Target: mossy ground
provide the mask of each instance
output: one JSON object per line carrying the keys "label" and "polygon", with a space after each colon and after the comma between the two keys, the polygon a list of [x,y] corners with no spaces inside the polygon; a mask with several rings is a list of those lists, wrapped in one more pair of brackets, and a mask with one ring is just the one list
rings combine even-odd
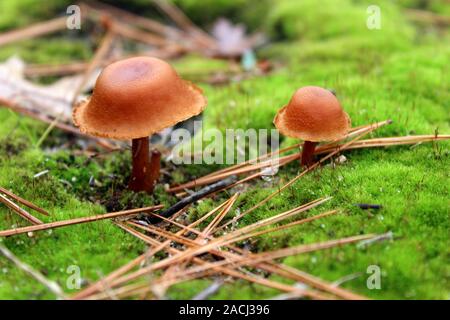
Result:
{"label": "mossy ground", "polygon": [[[280,40],[257,53],[282,65],[273,74],[219,87],[199,83],[210,101],[203,118],[208,127],[227,128],[273,128],[272,119],[279,107],[286,103],[295,89],[305,85],[317,85],[334,89],[355,126],[391,118],[394,123],[377,131],[374,136],[450,133],[450,86],[449,73],[450,39],[446,30],[413,25],[405,19],[400,5],[419,6],[419,1],[378,1],[382,10],[382,30],[365,29],[366,1],[344,1],[340,4],[351,13],[351,19],[334,5],[309,7],[316,1],[283,1],[278,5],[262,2],[273,7],[267,14],[265,30]],[[290,188],[242,220],[242,224],[250,223],[322,196],[332,195],[333,199],[309,215],[331,208],[344,208],[343,214],[252,240],[250,244],[258,251],[365,233],[393,231],[395,239],[360,249],[351,246],[288,258],[284,262],[330,281],[359,272],[357,279],[344,283],[344,287],[376,299],[447,299],[449,292],[449,227],[450,143],[441,143],[346,152],[346,163],[334,168],[327,165],[301,179]],[[41,217],[46,221],[65,219],[153,203],[174,203],[160,186],[153,197],[123,191],[129,167],[128,153],[114,153],[93,159],[73,155],[74,150],[50,151],[59,141],[72,138],[55,129],[42,145],[37,144],[47,126],[4,109],[0,109],[0,184],[51,212],[52,218]],[[93,281],[131,260],[145,249],[144,244],[105,221],[37,233],[32,237],[20,236],[3,239],[3,243],[20,258],[65,287],[69,265],[79,265],[83,279]],[[27,62],[51,62],[88,58],[91,53],[82,42],[68,40],[62,43],[35,40],[0,49],[0,56],[4,59],[17,50]],[[43,287],[2,258],[0,262],[0,299],[35,299],[54,298]],[[251,184],[235,206],[243,210],[257,203],[299,172],[297,162],[282,169],[273,181]],[[224,285],[213,298],[269,298],[278,292],[240,281]],[[178,70],[188,76],[227,67],[224,63],[191,56],[173,63]],[[167,182],[186,180],[213,170],[210,166],[192,165],[177,168]],[[189,298],[209,284],[208,280],[183,283],[167,294],[172,298]],[[382,271],[381,290],[368,290],[366,284],[368,265],[378,265]],[[0,229],[5,229],[25,223],[1,205]],[[191,218],[202,215],[229,195],[196,204],[189,212]],[[213,3],[213,15],[236,13],[233,2]],[[353,205],[361,202],[382,204],[380,211],[364,211]],[[15,26],[21,20],[10,21],[1,13],[0,26]],[[185,10],[195,10],[195,1],[180,1]],[[437,0],[429,9],[444,13]],[[32,176],[43,170],[50,171],[37,179]],[[282,146],[294,143],[292,139],[283,139]],[[98,183],[89,185],[92,176]]]}

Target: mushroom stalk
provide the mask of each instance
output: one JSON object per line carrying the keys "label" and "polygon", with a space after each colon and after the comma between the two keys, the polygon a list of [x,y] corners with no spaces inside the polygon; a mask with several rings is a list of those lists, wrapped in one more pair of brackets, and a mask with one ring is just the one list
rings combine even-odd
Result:
{"label": "mushroom stalk", "polygon": [[307,141],[305,141],[303,145],[302,151],[301,166],[307,166],[307,167],[311,166],[314,162],[313,160],[315,148],[317,144],[317,142]]}
{"label": "mushroom stalk", "polygon": [[132,172],[129,184],[130,189],[137,192],[141,191],[145,191],[152,194],[154,184],[149,177],[150,168],[149,155],[149,140],[148,136],[143,138],[137,138],[132,140]]}

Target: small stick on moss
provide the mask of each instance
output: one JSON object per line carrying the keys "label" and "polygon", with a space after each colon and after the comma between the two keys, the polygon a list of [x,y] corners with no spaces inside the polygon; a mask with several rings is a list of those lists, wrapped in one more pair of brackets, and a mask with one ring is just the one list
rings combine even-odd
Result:
{"label": "small stick on moss", "polygon": [[220,279],[215,280],[212,284],[195,295],[192,299],[193,300],[206,300],[211,296],[212,296],[218,292],[225,282],[223,278],[218,278]]}
{"label": "small stick on moss", "polygon": [[7,197],[2,194],[0,194],[0,202],[4,203],[6,206],[19,215],[30,222],[34,225],[41,225],[44,223],[43,222],[26,211],[7,198]]}
{"label": "small stick on moss", "polygon": [[29,201],[20,197],[17,195],[6,189],[2,187],[0,187],[0,192],[3,193],[9,197],[20,203],[44,215],[49,216],[49,214],[48,212]]}
{"label": "small stick on moss", "polygon": [[[272,281],[264,279],[248,273],[244,274],[238,271],[228,268],[221,268],[223,267],[216,268],[212,266],[212,263],[204,261],[197,257],[194,257],[192,261],[197,264],[205,267],[206,273],[210,273],[208,266],[209,266],[216,271],[238,278],[240,278],[252,282],[257,283],[286,292],[290,292],[297,291],[294,287],[285,285]],[[158,244],[157,240],[144,235],[141,233],[129,227],[127,227],[122,224],[122,228],[123,227],[128,231],[136,235],[141,239],[147,239],[146,241],[151,244],[154,245]],[[316,294],[313,290],[309,290],[303,294],[311,298],[323,298],[324,296],[318,293]],[[201,246],[194,241],[187,238],[181,241],[188,246],[200,247]],[[172,254],[180,254],[181,251],[171,247],[166,247],[167,251]],[[164,281],[164,286],[168,286],[174,284],[170,281]],[[124,279],[118,279],[118,282],[113,285],[117,285],[125,282]],[[145,227],[134,224],[134,225],[139,227],[143,229],[147,229],[150,227]],[[169,238],[176,241],[174,236]],[[218,251],[214,251],[215,253],[220,255]],[[133,224],[133,223],[128,222],[128,224]],[[198,273],[196,277],[200,276]],[[172,279],[174,278],[172,275]]]}
{"label": "small stick on moss", "polygon": [[[48,223],[35,225],[26,227],[18,228],[2,231],[0,231],[0,237],[4,237],[8,236],[21,234],[29,232],[39,231],[57,228],[72,225],[97,221],[106,219],[110,219],[132,215],[144,212],[153,211],[159,209],[163,207],[162,205],[148,207],[135,209],[103,214],[92,216],[60,221]],[[2,196],[0,194],[0,199]]]}
{"label": "small stick on moss", "polygon": [[[382,147],[401,145],[405,145],[416,144],[424,142],[430,142],[437,141],[446,140],[450,139],[450,135],[420,135],[416,136],[390,137],[382,138],[378,138],[362,140],[356,142],[350,146],[347,147],[346,150],[365,148]],[[341,145],[331,144],[323,145],[317,148],[317,154],[327,153],[340,147],[342,147]]]}
{"label": "small stick on moss", "polygon": [[60,17],[46,21],[34,24],[30,26],[23,28],[10,31],[0,34],[0,47],[10,43],[15,42],[26,39],[40,36],[46,34],[55,32],[66,28],[67,19],[64,15],[64,17]]}
{"label": "small stick on moss", "polygon": [[240,193],[236,193],[236,194],[232,196],[225,207],[222,210],[211,222],[203,231],[201,235],[199,235],[203,238],[204,238],[208,237],[211,232],[214,231],[217,226],[229,212],[236,201]]}
{"label": "small stick on moss", "polygon": [[209,49],[213,49],[217,47],[217,42],[214,38],[204,31],[198,27],[177,7],[173,4],[163,0],[153,0],[154,3],[170,18],[182,29],[185,30],[193,36],[201,46],[203,46]]}
{"label": "small stick on moss", "polygon": [[172,46],[181,52],[184,48],[178,43],[146,31],[143,31],[139,29],[135,28],[130,25],[124,24],[119,22],[115,22],[113,26],[114,32],[128,38],[144,43],[159,47]]}

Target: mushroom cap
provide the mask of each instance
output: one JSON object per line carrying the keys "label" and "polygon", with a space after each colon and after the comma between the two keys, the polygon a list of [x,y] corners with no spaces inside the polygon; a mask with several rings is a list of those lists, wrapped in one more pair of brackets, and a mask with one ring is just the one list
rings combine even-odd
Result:
{"label": "mushroom cap", "polygon": [[96,136],[123,140],[139,138],[149,136],[164,129],[198,114],[205,108],[207,102],[200,89],[190,82],[182,80],[169,64],[157,58],[145,57],[135,57],[116,62],[109,65],[103,70],[96,82],[92,95],[90,99],[75,106],[73,113],[74,124],[79,127],[82,132]]}
{"label": "mushroom cap", "polygon": [[280,109],[274,119],[274,123],[277,128],[282,134],[290,137],[302,139],[306,141],[312,141],[317,142],[338,139],[342,137],[348,132],[350,125],[350,117],[345,113],[336,97],[328,90],[314,86],[308,86],[299,89],[295,92],[290,101],[287,105]]}

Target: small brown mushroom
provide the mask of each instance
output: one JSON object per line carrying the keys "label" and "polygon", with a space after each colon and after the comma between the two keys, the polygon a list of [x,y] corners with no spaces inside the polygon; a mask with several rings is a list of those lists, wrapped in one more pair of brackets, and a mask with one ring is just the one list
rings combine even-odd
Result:
{"label": "small brown mushroom", "polygon": [[135,191],[144,191],[151,193],[159,175],[160,155],[155,149],[152,153],[152,158],[149,162],[149,136],[164,129],[198,114],[205,108],[207,102],[200,89],[191,83],[181,79],[173,68],[167,63],[157,58],[145,57],[136,57],[119,61],[108,65],[102,72],[96,82],[92,97],[87,101],[76,106],[73,113],[73,120],[82,132],[95,136],[123,140],[132,139],[132,151],[133,167],[129,184],[129,188]]}
{"label": "small brown mushroom", "polygon": [[350,117],[345,113],[336,97],[328,90],[314,86],[307,86],[297,90],[287,105],[280,109],[274,119],[274,124],[281,133],[287,136],[304,140],[301,162],[301,166],[311,166],[313,163],[313,157],[315,148],[318,142],[333,140],[341,138],[347,133],[350,126]]}

